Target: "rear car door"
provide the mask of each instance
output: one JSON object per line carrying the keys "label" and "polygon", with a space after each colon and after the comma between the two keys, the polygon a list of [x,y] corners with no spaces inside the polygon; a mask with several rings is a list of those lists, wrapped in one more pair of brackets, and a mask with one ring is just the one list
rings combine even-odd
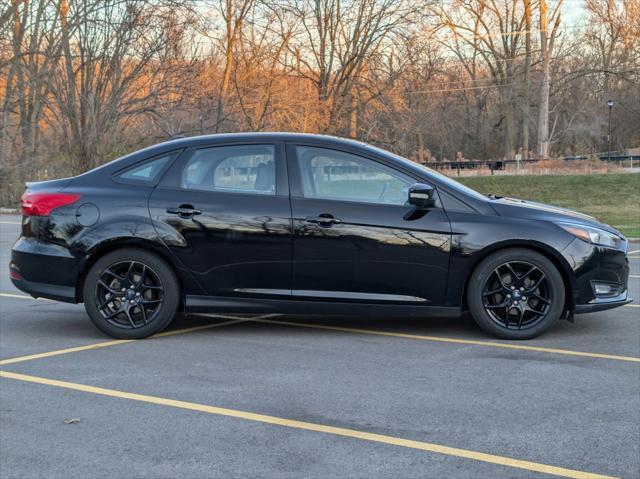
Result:
{"label": "rear car door", "polygon": [[150,213],[159,236],[184,267],[192,272],[199,284],[208,295],[223,296],[251,296],[272,288],[290,291],[292,235],[287,174],[282,142],[252,144],[218,144],[187,149],[181,155],[151,195],[149,203]]}
{"label": "rear car door", "polygon": [[327,300],[405,303],[437,306],[443,303],[448,266],[451,234],[450,225],[444,210],[439,206],[412,215],[413,207],[407,204],[409,186],[417,182],[416,178],[381,161],[354,151],[350,152],[314,145],[288,144],[287,151],[291,181],[291,199],[294,231],[292,293],[297,296],[320,298]]}

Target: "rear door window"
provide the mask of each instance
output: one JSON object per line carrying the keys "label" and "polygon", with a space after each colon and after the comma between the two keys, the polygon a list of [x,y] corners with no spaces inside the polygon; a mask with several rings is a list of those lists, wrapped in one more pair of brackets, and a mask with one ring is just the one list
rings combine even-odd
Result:
{"label": "rear door window", "polygon": [[276,185],[275,150],[274,145],[236,145],[232,146],[213,147],[196,150],[186,162],[181,174],[180,185],[183,189],[218,192],[224,192],[269,195],[275,195]]}

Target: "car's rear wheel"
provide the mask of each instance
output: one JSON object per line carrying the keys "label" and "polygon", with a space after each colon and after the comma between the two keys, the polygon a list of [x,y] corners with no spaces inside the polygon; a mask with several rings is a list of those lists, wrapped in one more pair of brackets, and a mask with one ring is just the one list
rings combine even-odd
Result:
{"label": "car's rear wheel", "polygon": [[85,308],[93,324],[102,331],[111,336],[122,339],[141,339],[157,333],[165,329],[175,316],[179,302],[179,285],[176,277],[170,266],[161,258],[154,254],[140,249],[127,248],[111,252],[96,261],[87,274],[83,289]]}
{"label": "car's rear wheel", "polygon": [[468,303],[472,316],[480,327],[491,335],[505,339],[530,339],[543,333],[559,319],[564,309],[565,297],[565,288],[561,274],[551,261],[542,254],[528,249],[515,248],[500,251],[484,259],[473,272],[468,289]]}

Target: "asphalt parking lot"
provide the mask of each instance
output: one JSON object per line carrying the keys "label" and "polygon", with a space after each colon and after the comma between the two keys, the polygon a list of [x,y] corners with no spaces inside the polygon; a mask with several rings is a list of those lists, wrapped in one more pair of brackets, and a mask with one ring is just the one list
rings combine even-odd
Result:
{"label": "asphalt parking lot", "polygon": [[484,335],[470,320],[363,319],[278,316],[245,317],[232,315],[179,317],[169,332],[144,341],[114,341],[94,329],[81,306],[29,298],[11,285],[7,271],[11,245],[18,235],[20,217],[4,215],[0,219],[0,466],[2,479],[39,477],[216,478],[274,477],[279,478],[388,478],[640,477],[640,243],[631,244],[632,272],[630,288],[635,304],[607,312],[578,316],[574,325],[564,321],[539,339],[523,342],[498,341]]}

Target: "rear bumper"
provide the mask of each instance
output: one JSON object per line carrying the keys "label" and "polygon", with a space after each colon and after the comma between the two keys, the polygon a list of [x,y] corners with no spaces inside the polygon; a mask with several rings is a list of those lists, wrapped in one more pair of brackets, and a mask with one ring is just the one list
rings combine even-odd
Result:
{"label": "rear bumper", "polygon": [[44,298],[71,303],[76,303],[75,291],[75,287],[28,281],[23,279],[17,279],[11,278],[12,283],[20,290],[36,298]]}
{"label": "rear bumper", "polygon": [[11,278],[12,283],[19,289],[32,296],[67,302],[76,303],[76,282],[78,275],[77,266],[79,261],[68,249],[52,243],[42,242],[32,238],[21,237],[13,246],[9,268],[12,273]]}

